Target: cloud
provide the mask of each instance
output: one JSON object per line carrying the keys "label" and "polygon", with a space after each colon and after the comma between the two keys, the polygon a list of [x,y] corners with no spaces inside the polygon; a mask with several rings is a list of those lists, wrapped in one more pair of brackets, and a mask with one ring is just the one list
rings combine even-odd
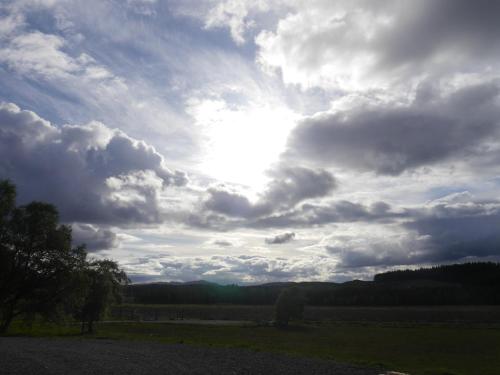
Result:
{"label": "cloud", "polygon": [[274,207],[281,208],[279,207],[287,208],[292,207],[298,203],[308,199],[325,197],[337,187],[336,181],[332,174],[325,170],[320,169],[314,170],[302,167],[280,167],[270,173],[273,179],[265,191],[262,196],[262,201],[266,202]]}
{"label": "cloud", "polygon": [[68,74],[74,73],[83,68],[77,61],[60,50],[65,44],[64,39],[58,36],[45,34],[37,31],[26,34],[19,35],[11,39],[8,47],[0,49],[0,62],[6,63],[10,68],[24,74],[34,73],[42,76],[51,77],[63,77]]}
{"label": "cloud", "polygon": [[386,88],[392,84],[411,84],[426,76],[439,76],[470,72],[470,67],[485,72],[492,67],[497,67],[500,50],[495,42],[500,34],[500,27],[497,21],[500,5],[487,0],[472,2],[465,0],[445,0],[441,1],[425,0],[415,2],[391,1],[341,1],[321,0],[317,1],[297,1],[290,4],[291,9],[279,22],[275,30],[264,30],[256,37],[256,43],[259,47],[258,60],[266,70],[279,70],[286,84],[299,84],[305,88],[314,87],[352,89]]}
{"label": "cloud", "polygon": [[[120,128],[136,138],[147,138],[166,155],[195,155],[197,139],[187,125],[188,117],[177,104],[173,105],[176,89],[169,89],[173,84],[165,78],[165,72],[173,68],[165,60],[163,54],[170,56],[169,48],[181,53],[179,48],[163,41],[162,47],[158,49],[158,30],[144,22],[145,13],[156,4],[147,0],[136,0],[118,3],[89,0],[84,4],[77,1],[22,1],[1,5],[4,18],[0,17],[0,29],[4,28],[10,33],[0,36],[0,69],[3,73],[0,96],[3,100],[16,103],[25,108],[33,109],[52,121],[60,123],[86,123],[96,118],[110,126]],[[135,62],[145,56],[155,61],[138,66]],[[164,66],[152,72],[151,66]],[[146,79],[150,73],[155,79]],[[156,18],[150,17],[151,22]]]}
{"label": "cloud", "polygon": [[231,217],[250,219],[266,215],[279,210],[292,208],[297,204],[305,200],[327,196],[332,191],[336,188],[336,180],[330,173],[322,169],[314,170],[302,167],[286,167],[282,168],[278,168],[270,172],[272,179],[265,189],[260,195],[256,202],[252,202],[245,196],[241,194],[230,190],[223,186],[208,189],[208,198],[204,204],[204,208],[211,211]]}
{"label": "cloud", "polygon": [[223,186],[216,188],[209,188],[208,191],[209,196],[204,205],[206,209],[232,217],[238,217],[245,218],[257,216],[268,211],[268,207],[259,203],[254,205],[250,202],[248,198],[238,193],[226,190]]}
{"label": "cloud", "polygon": [[399,230],[383,231],[384,235],[376,232],[372,233],[365,233],[361,236],[344,235],[336,236],[329,240],[330,244],[325,247],[326,252],[336,259],[338,269],[353,269],[367,267],[389,267],[399,265],[424,264],[431,261],[430,252],[431,250],[429,240],[424,236]]}
{"label": "cloud", "polygon": [[224,284],[260,284],[272,282],[301,281],[329,281],[342,282],[356,278],[369,279],[379,270],[384,268],[368,267],[358,270],[346,268],[336,268],[337,261],[330,256],[323,255],[304,258],[296,257],[280,258],[251,255],[231,256],[214,255],[207,257],[167,257],[161,260],[143,259],[139,262],[127,262],[125,266],[127,273],[133,282],[150,282],[163,281],[186,282],[198,280],[204,280]]}
{"label": "cloud", "polygon": [[236,283],[260,283],[280,281],[292,281],[330,278],[332,274],[326,275],[335,266],[326,258],[322,258],[323,262],[320,268],[316,266],[320,260],[313,257],[308,259],[292,258],[288,259],[253,255],[228,256],[222,255],[214,255],[209,257],[197,257],[193,258],[181,257],[172,257],[161,262],[162,269],[161,274],[165,280],[176,281],[190,281],[203,279],[209,281],[225,284]]}
{"label": "cloud", "polygon": [[217,240],[212,243],[214,244],[221,247],[231,247],[234,245],[230,242],[225,240]]}
{"label": "cloud", "polygon": [[164,158],[151,146],[142,141],[131,138],[121,131],[111,129],[100,123],[95,122],[84,125],[65,125],[59,128],[54,126],[34,113],[22,110],[16,104],[0,104],[0,178],[9,178],[17,185],[20,201],[41,200],[56,204],[64,221],[118,225],[122,224],[161,222],[159,194],[166,188],[186,185],[187,181],[185,174],[179,171],[171,171],[166,167]]}
{"label": "cloud", "polygon": [[266,238],[265,241],[266,244],[281,244],[286,243],[292,241],[295,237],[295,233],[293,232],[287,232],[270,238]]}
{"label": "cloud", "polygon": [[[211,28],[228,26],[230,31],[231,36],[237,44],[242,44],[245,42],[244,35],[246,30],[250,27],[251,23],[246,19],[250,9],[244,1],[236,1],[233,0],[229,1],[224,1],[220,2],[211,9],[206,16],[205,27],[209,29]],[[261,9],[265,9],[265,2],[256,2],[257,7]]]}
{"label": "cloud", "polygon": [[[90,84],[96,86],[104,82],[112,89],[123,89],[125,86],[123,82],[102,65],[98,64],[92,57],[85,53],[74,56],[68,53],[68,42],[63,36],[44,33],[40,31],[24,31],[20,30],[0,46],[0,63],[4,64],[11,70],[19,74],[38,79],[68,84],[70,82],[77,84],[80,79],[80,89],[85,84]],[[21,13],[16,16],[21,17]]]}
{"label": "cloud", "polygon": [[198,211],[188,216],[186,224],[193,227],[223,231],[232,230],[236,228],[251,228],[255,229],[278,228],[298,228],[314,226],[322,226],[335,223],[366,222],[370,221],[385,222],[392,222],[408,216],[404,209],[398,209],[383,201],[377,201],[367,205],[346,200],[327,200],[331,192],[337,188],[337,180],[328,172],[321,169],[314,170],[302,167],[288,168],[273,169],[270,173],[273,178],[259,195],[257,200],[252,201],[244,195],[225,186],[210,187],[207,191],[207,195]]}
{"label": "cloud", "polygon": [[423,98],[418,92],[415,99],[407,104],[375,102],[363,102],[355,104],[351,108],[313,116],[301,122],[293,132],[289,140],[289,154],[302,160],[306,158],[327,165],[333,164],[343,168],[365,171],[373,171],[379,174],[397,175],[405,171],[455,158],[469,159],[489,150],[481,144],[498,135],[498,115],[500,114],[498,81],[464,86],[449,93],[436,92]]}
{"label": "cloud", "polygon": [[369,206],[344,200],[340,200],[322,204],[305,203],[297,208],[286,212],[271,215],[253,220],[245,225],[255,228],[293,228],[317,226],[321,226],[334,223],[370,222],[390,222],[407,216],[406,210],[395,210],[388,204],[384,202],[377,202]]}
{"label": "cloud", "polygon": [[[225,282],[262,282],[292,279],[323,280],[370,275],[378,268],[443,262],[498,256],[499,203],[491,198],[498,192],[497,169],[500,159],[500,92],[499,5],[492,1],[440,0],[405,1],[395,0],[290,0],[251,1],[241,0],[163,2],[151,0],[102,1],[10,0],[0,5],[0,98],[36,112],[24,111],[12,104],[0,105],[0,178],[10,178],[18,185],[20,205],[36,198],[56,204],[65,223],[73,223],[75,242],[86,242],[92,252],[121,248],[113,253],[137,278],[186,281],[202,278]],[[439,193],[466,190],[475,193],[462,192],[424,203]],[[175,168],[192,170],[192,180],[188,187],[186,175]],[[271,245],[294,240],[294,233],[300,240],[281,247]],[[286,248],[287,259],[275,257]],[[135,263],[126,261],[133,256],[142,257]],[[228,254],[211,256],[215,249]]]}
{"label": "cloud", "polygon": [[454,194],[428,203],[426,207],[415,213],[414,220],[405,223],[405,228],[416,231],[419,235],[427,237],[430,243],[430,249],[426,259],[433,262],[453,261],[468,257],[500,256],[500,201],[475,201],[468,191]]}
{"label": "cloud", "polygon": [[117,247],[119,243],[118,239],[115,233],[108,229],[104,229],[88,224],[76,223],[72,225],[72,234],[73,244],[78,245],[84,244],[87,250],[91,251],[108,250]]}
{"label": "cloud", "polygon": [[[333,235],[325,247],[326,252],[337,260],[339,269],[348,268],[433,264],[466,260],[476,260],[487,257],[500,257],[500,235],[498,231],[500,227],[500,201],[475,201],[470,192],[460,192],[428,202],[426,205],[406,210],[403,220],[356,235]],[[372,226],[377,224],[371,221]]]}
{"label": "cloud", "polygon": [[229,29],[231,37],[236,44],[241,45],[245,43],[248,32],[256,26],[255,16],[262,16],[262,13],[271,9],[271,1],[223,0],[197,0],[194,8],[190,2],[182,2],[175,5],[175,12],[181,15],[193,17],[202,20],[206,29],[223,28]]}

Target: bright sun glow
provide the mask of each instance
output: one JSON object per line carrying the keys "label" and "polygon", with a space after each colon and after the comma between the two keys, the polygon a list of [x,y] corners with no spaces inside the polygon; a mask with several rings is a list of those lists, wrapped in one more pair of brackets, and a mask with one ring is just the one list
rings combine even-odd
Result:
{"label": "bright sun glow", "polygon": [[255,191],[260,190],[266,182],[265,171],[277,160],[285,147],[287,137],[297,120],[298,116],[285,107],[274,107],[268,104],[262,105],[252,103],[246,106],[231,108],[223,100],[205,100],[192,106],[192,113],[196,119],[203,119],[203,123],[199,123],[205,128],[207,147],[205,156],[201,163],[200,167],[203,172],[219,180],[246,185]]}

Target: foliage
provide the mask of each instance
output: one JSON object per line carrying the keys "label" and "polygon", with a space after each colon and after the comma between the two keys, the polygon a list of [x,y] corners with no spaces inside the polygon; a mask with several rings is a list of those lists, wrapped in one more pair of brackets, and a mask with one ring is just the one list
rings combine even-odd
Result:
{"label": "foliage", "polygon": [[32,320],[37,314],[46,319],[59,320],[63,314],[78,311],[92,311],[92,317],[100,315],[106,305],[113,300],[110,296],[117,293],[117,285],[123,282],[124,274],[113,261],[88,261],[84,246],[72,247],[71,227],[59,224],[58,210],[52,205],[40,202],[32,202],[23,206],[15,207],[16,190],[14,185],[8,181],[0,181],[0,333],[6,332],[13,319],[19,317]]}
{"label": "foliage", "polygon": [[87,323],[87,330],[89,333],[93,332],[93,323],[99,320],[112,303],[121,302],[121,287],[127,283],[128,279],[124,271],[121,270],[116,262],[109,260],[97,260],[88,263],[86,267],[82,270],[82,290],[80,291],[81,299],[79,308],[75,315],[82,323],[82,334],[85,329],[85,323]]}
{"label": "foliage", "polygon": [[275,311],[275,322],[278,327],[284,327],[288,326],[290,319],[294,319],[301,320],[303,317],[304,307],[305,301],[303,296],[298,287],[292,287],[283,290],[279,296],[276,302]]}
{"label": "foliage", "polygon": [[67,226],[58,224],[58,214],[56,208],[49,204],[38,202],[33,202],[21,207],[15,207],[15,188],[9,181],[1,181],[0,186],[0,318],[0,332],[5,332],[13,318],[22,315],[26,317],[35,314],[40,314],[47,318],[51,318],[58,314],[58,309],[67,296],[72,290],[74,285],[73,272],[84,264],[85,256],[84,250],[80,247],[73,249],[71,245],[71,228]]}

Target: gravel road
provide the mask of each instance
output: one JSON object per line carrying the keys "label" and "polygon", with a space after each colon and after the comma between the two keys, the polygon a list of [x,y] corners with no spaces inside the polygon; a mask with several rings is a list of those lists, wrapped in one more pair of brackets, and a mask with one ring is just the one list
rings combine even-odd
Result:
{"label": "gravel road", "polygon": [[119,375],[136,374],[152,375],[163,374],[309,374],[356,375],[377,375],[384,371],[375,369],[358,367],[321,360],[297,358],[284,355],[251,351],[242,349],[208,348],[177,344],[173,345],[156,343],[117,341],[112,340],[28,338],[18,337],[0,337],[0,375],[55,375],[63,374],[88,375],[93,374],[100,375],[115,374]]}

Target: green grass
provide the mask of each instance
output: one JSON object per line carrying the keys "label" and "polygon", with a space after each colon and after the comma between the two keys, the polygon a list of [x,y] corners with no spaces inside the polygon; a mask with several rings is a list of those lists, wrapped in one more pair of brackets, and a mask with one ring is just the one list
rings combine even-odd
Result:
{"label": "green grass", "polygon": [[[272,327],[242,327],[182,325],[155,323],[111,323],[98,325],[98,333],[87,337],[135,340],[142,340],[199,345],[246,348],[251,350],[281,352],[293,355],[331,359],[342,362],[369,365],[381,365],[389,369],[408,372],[414,375],[422,374],[485,375],[500,375],[500,328],[496,327],[491,328],[453,325],[413,325],[347,324],[349,323],[295,326],[283,331]],[[41,336],[71,336],[78,337],[78,326],[57,327],[46,325],[36,325],[31,330],[19,324],[12,326],[11,334]]]}

